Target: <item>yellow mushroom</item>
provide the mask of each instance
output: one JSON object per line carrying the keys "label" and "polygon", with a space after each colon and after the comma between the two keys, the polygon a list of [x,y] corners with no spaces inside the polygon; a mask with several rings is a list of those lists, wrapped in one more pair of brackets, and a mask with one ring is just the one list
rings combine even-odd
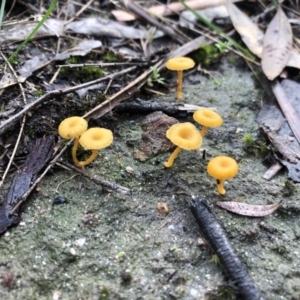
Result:
{"label": "yellow mushroom", "polygon": [[74,164],[78,167],[82,167],[90,163],[94,160],[97,155],[99,149],[102,149],[107,147],[112,143],[113,139],[113,135],[111,131],[107,129],[103,128],[91,128],[87,130],[80,136],[79,143],[80,145],[87,150],[92,150],[92,153],[89,158],[84,161],[78,161]]}
{"label": "yellow mushroom", "polygon": [[168,60],[165,67],[171,70],[179,72],[178,73],[178,78],[176,94],[176,98],[179,100],[181,100],[182,96],[182,90],[183,74],[183,70],[186,70],[194,67],[195,63],[193,60],[187,57],[176,57]]}
{"label": "yellow mushroom", "polygon": [[187,122],[185,123],[181,123],[172,125],[167,131],[166,134],[167,138],[171,140],[171,142],[177,146],[176,148],[171,155],[168,161],[164,163],[165,167],[170,167],[172,166],[175,159],[178,155],[182,149],[191,150],[195,150],[199,148],[201,146],[202,142],[202,138],[199,132],[195,126],[191,123]]}
{"label": "yellow mushroom", "polygon": [[237,163],[233,158],[226,156],[217,156],[210,160],[207,166],[207,171],[209,175],[216,179],[217,179],[217,185],[218,191],[221,195],[225,195],[226,191],[224,188],[224,181],[233,177],[237,174],[239,168]]}
{"label": "yellow mushroom", "polygon": [[209,127],[218,127],[222,125],[223,121],[222,117],[217,113],[209,109],[202,109],[195,111],[195,113],[193,115],[193,119],[199,124],[203,126],[201,131],[200,133],[202,137],[205,135]]}
{"label": "yellow mushroom", "polygon": [[76,116],[75,116],[64,119],[61,123],[58,128],[58,132],[61,137],[66,139],[70,139],[74,138],[74,144],[72,148],[72,158],[75,165],[78,162],[76,154],[78,146],[79,138],[82,133],[86,131],[88,127],[88,123],[87,122],[84,118]]}

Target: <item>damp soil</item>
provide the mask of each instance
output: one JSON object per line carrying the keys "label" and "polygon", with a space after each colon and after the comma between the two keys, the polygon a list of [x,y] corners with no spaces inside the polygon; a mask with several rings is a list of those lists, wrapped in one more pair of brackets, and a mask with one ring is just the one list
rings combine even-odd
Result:
{"label": "damp soil", "polygon": [[[73,172],[57,168],[44,178],[38,189],[29,199],[25,205],[21,223],[7,232],[0,240],[0,273],[2,280],[0,299],[58,299],[59,294],[64,299],[235,299],[228,286],[233,286],[224,273],[221,266],[213,260],[213,252],[207,247],[199,243],[200,233],[188,207],[192,195],[199,195],[206,199],[253,278],[266,299],[300,299],[299,251],[300,225],[299,186],[288,180],[286,171],[282,171],[269,182],[261,177],[270,165],[265,153],[245,149],[242,139],[245,133],[252,133],[255,139],[261,139],[260,130],[255,120],[261,106],[267,100],[257,81],[245,67],[234,62],[223,61],[211,79],[194,72],[185,75],[183,102],[216,108],[225,120],[222,127],[209,130],[199,151],[183,151],[170,169],[165,169],[163,164],[171,153],[159,153],[142,162],[133,157],[142,140],[143,129],[141,125],[147,115],[125,113],[114,118],[114,143],[100,154],[86,171],[132,189],[132,197],[105,190]],[[225,183],[227,194],[223,197],[217,193],[215,180],[208,176],[206,169],[209,159],[217,155],[228,155],[238,160],[240,170],[237,176]],[[272,215],[262,218],[251,218],[235,215],[219,208],[214,204],[218,201],[240,201],[252,204],[270,204],[282,200],[282,206]],[[175,94],[171,92],[165,96],[152,95],[152,101],[174,101]],[[169,214],[165,216],[156,211],[157,203],[166,202],[169,208]],[[64,201],[59,205],[52,205],[56,197]],[[193,121],[190,115],[177,121]],[[69,160],[70,156],[67,152],[64,159]],[[204,148],[207,154],[203,158]]]}

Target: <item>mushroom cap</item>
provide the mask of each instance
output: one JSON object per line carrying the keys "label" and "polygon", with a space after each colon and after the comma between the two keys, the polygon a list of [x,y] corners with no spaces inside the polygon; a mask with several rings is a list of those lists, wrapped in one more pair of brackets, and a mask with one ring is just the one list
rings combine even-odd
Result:
{"label": "mushroom cap", "polygon": [[202,142],[202,138],[199,132],[195,126],[191,123],[188,122],[184,123],[180,123],[172,125],[167,131],[166,134],[167,138],[171,140],[172,143],[180,147],[181,148],[188,150],[197,149],[201,146]]}
{"label": "mushroom cap", "polygon": [[239,168],[237,163],[233,158],[226,156],[218,156],[213,158],[209,161],[209,162],[207,166],[207,171],[209,175],[216,179],[223,180],[225,180],[234,177],[237,173]]}
{"label": "mushroom cap", "polygon": [[96,150],[108,147],[112,142],[113,140],[113,135],[111,131],[107,129],[103,128],[99,128],[95,127],[97,128],[91,128],[84,132],[80,137],[79,141],[80,145],[86,149],[92,150]]}
{"label": "mushroom cap", "polygon": [[180,71],[192,68],[194,67],[195,63],[191,58],[185,57],[176,57],[168,60],[166,64],[166,68],[176,71]]}
{"label": "mushroom cap", "polygon": [[195,111],[193,115],[193,119],[198,123],[204,126],[209,127],[218,127],[222,125],[223,121],[222,117],[217,113],[209,109],[201,109],[196,111]]}
{"label": "mushroom cap", "polygon": [[83,117],[74,116],[65,119],[61,122],[58,128],[58,132],[61,137],[66,139],[70,139],[78,137],[84,132],[87,130],[88,124],[87,122]]}

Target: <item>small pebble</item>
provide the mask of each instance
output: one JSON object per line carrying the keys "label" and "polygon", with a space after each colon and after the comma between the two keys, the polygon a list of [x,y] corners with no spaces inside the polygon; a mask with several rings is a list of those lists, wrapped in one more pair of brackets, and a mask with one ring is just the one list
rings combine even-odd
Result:
{"label": "small pebble", "polygon": [[66,203],[68,203],[68,201],[65,197],[59,196],[55,197],[55,198],[53,202],[53,205],[58,205]]}
{"label": "small pebble", "polygon": [[190,290],[190,294],[191,296],[196,298],[198,295],[198,291],[196,289],[192,288]]}
{"label": "small pebble", "polygon": [[169,213],[169,208],[167,203],[165,202],[160,202],[156,205],[158,206],[156,207],[158,212],[162,215],[165,216]]}

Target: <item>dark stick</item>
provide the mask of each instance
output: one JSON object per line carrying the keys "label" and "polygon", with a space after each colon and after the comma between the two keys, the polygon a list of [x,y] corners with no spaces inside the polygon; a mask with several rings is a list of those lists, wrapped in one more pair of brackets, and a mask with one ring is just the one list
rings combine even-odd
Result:
{"label": "dark stick", "polygon": [[[54,139],[53,135],[48,137],[37,139],[34,148],[28,156],[24,163],[19,169],[16,174],[10,187],[4,203],[0,208],[0,234],[4,233],[9,227],[13,225],[18,223],[20,219],[19,211],[20,203],[24,200],[23,196],[30,188],[30,187],[35,180],[38,174],[50,159],[53,153]],[[11,211],[15,211],[12,215]]]}
{"label": "dark stick", "polygon": [[115,106],[114,110],[117,111],[129,111],[147,113],[157,111],[163,111],[163,112],[168,114],[173,115],[179,112],[187,114],[186,113],[186,111],[182,111],[178,108],[184,104],[178,104],[163,102],[159,102],[147,101],[139,99],[137,99],[134,101],[121,103]]}
{"label": "dark stick", "polygon": [[66,166],[66,167],[75,171],[91,180],[97,184],[98,184],[109,190],[112,190],[118,193],[126,195],[131,195],[132,193],[132,191],[130,189],[117,184],[118,183],[111,182],[104,179],[98,176],[93,175],[89,174],[81,169],[78,168],[66,162],[60,162],[59,164]]}
{"label": "dark stick", "polygon": [[198,197],[195,197],[190,204],[190,208],[200,228],[201,233],[205,239],[218,256],[229,277],[237,287],[237,291],[236,292],[241,299],[246,300],[262,300],[264,299],[260,292],[256,287],[254,282],[248,273],[247,269],[238,256],[235,250],[226,236],[226,234],[206,203]]}

